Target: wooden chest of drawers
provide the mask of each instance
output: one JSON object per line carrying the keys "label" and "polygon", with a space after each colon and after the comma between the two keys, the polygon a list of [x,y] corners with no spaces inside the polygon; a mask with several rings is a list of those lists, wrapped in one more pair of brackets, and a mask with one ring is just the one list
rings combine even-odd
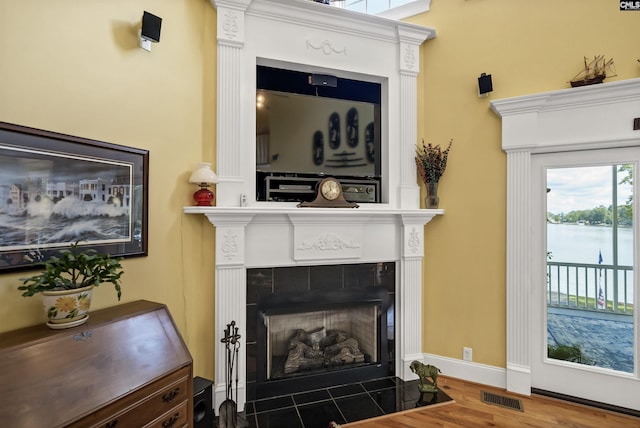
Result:
{"label": "wooden chest of drawers", "polygon": [[193,425],[193,386],[192,359],[166,307],[153,302],[138,301],[93,312],[85,325],[65,330],[51,330],[44,325],[22,329],[0,335],[0,388],[3,398],[0,402],[0,420],[3,426],[18,427],[102,427],[106,428],[137,427],[183,427]]}

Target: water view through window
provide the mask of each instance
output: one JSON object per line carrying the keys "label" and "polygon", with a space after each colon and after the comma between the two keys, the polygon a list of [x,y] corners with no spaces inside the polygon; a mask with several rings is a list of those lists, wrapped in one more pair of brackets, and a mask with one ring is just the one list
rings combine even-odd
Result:
{"label": "water view through window", "polygon": [[633,266],[633,165],[605,165],[598,166],[547,169],[547,342],[549,358],[632,373],[634,368],[634,324],[633,309],[634,289]]}

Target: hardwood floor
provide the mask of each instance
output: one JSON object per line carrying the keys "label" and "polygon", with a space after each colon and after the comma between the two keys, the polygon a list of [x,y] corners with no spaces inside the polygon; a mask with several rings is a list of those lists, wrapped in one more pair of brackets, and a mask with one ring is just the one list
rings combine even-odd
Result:
{"label": "hardwood floor", "polygon": [[[342,428],[391,428],[442,427],[447,428],[462,427],[466,428],[481,427],[576,427],[595,428],[640,427],[640,418],[634,417],[537,395],[529,397],[508,393],[503,390],[447,377],[440,376],[438,384],[455,402],[435,405],[342,425]],[[481,402],[481,391],[485,391],[521,400],[524,412]]]}

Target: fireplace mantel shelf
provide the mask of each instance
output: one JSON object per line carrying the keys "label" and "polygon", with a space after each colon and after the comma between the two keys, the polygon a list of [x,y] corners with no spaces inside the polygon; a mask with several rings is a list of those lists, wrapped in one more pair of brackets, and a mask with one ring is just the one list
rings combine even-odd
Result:
{"label": "fireplace mantel shelf", "polygon": [[265,214],[288,214],[293,213],[297,214],[306,212],[315,214],[320,213],[324,213],[330,215],[337,213],[347,213],[375,215],[394,215],[407,214],[418,215],[423,214],[426,216],[444,215],[445,209],[400,209],[388,208],[372,209],[361,206],[358,208],[318,208],[306,207],[302,208],[289,206],[283,207],[260,206],[256,207],[244,207],[188,206],[184,208],[184,213],[189,214],[208,214],[212,213],[227,214],[240,214],[244,213]]}
{"label": "fireplace mantel shelf", "polygon": [[276,207],[269,206],[249,207],[219,207],[189,206],[184,208],[184,214],[202,214],[206,216],[237,218],[239,216],[263,216],[282,215],[299,218],[310,218],[325,217],[329,219],[338,217],[345,218],[352,216],[354,220],[362,221],[363,217],[373,218],[396,217],[409,217],[422,220],[424,224],[428,223],[434,217],[445,213],[445,209],[400,209],[380,208],[376,205],[374,209],[360,206],[359,208],[309,208],[311,207],[299,208],[294,206]]}

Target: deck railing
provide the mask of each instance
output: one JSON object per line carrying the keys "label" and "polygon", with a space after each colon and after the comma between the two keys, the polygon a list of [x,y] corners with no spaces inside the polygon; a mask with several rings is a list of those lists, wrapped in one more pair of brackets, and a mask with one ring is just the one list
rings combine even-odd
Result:
{"label": "deck railing", "polygon": [[586,310],[602,311],[625,314],[633,314],[633,266],[618,266],[599,264],[579,264],[547,261],[547,304],[552,306],[569,307]]}

